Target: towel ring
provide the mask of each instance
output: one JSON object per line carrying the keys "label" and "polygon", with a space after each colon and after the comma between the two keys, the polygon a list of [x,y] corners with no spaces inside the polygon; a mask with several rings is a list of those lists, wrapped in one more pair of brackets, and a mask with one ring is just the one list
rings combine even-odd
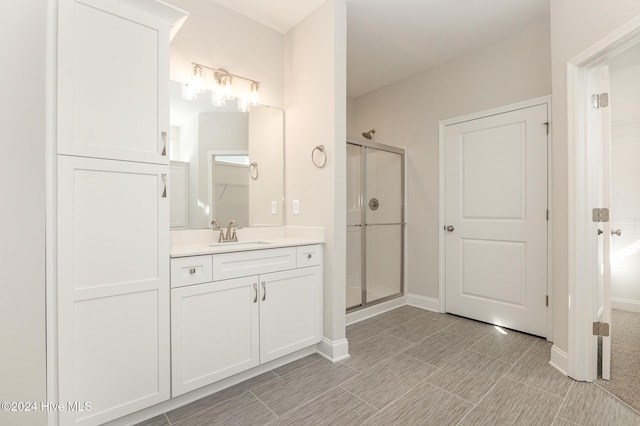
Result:
{"label": "towel ring", "polygon": [[[324,145],[318,145],[312,150],[311,157],[312,161],[315,166],[319,168],[323,168],[326,165],[327,161],[327,156]],[[315,155],[316,151],[318,151],[323,154],[323,160],[321,163],[316,161]]]}
{"label": "towel ring", "polygon": [[252,162],[249,166],[249,172],[250,176],[253,180],[257,180],[258,178],[259,173],[258,170],[258,163],[256,162]]}

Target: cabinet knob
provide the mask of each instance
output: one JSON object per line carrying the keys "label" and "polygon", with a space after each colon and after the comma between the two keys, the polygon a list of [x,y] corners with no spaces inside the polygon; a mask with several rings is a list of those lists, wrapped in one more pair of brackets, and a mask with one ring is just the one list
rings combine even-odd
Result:
{"label": "cabinet knob", "polygon": [[190,267],[189,273],[192,275],[196,273],[196,269],[197,268],[193,267],[191,269]]}
{"label": "cabinet knob", "polygon": [[262,284],[263,292],[262,302],[263,301],[267,300],[266,299],[266,284],[264,281],[260,284]]}
{"label": "cabinet knob", "polygon": [[312,254],[307,254],[307,259],[311,260],[310,259],[312,258]]}
{"label": "cabinet knob", "polygon": [[257,303],[258,298],[258,294],[257,283],[253,283],[254,292],[254,296],[253,303]]}
{"label": "cabinet knob", "polygon": [[162,177],[163,183],[163,187],[162,198],[167,198],[167,174],[163,172]]}

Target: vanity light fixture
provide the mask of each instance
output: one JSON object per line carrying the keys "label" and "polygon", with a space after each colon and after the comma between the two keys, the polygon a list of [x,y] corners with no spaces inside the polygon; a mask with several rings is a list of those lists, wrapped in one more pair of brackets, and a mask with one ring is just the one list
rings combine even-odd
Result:
{"label": "vanity light fixture", "polygon": [[182,94],[184,99],[189,100],[195,100],[198,93],[203,93],[207,90],[212,91],[212,103],[216,106],[224,106],[226,100],[238,99],[238,110],[244,112],[248,112],[250,106],[260,106],[260,82],[235,74],[233,74],[224,69],[218,69],[195,63],[193,63],[193,75],[189,83],[184,83]]}

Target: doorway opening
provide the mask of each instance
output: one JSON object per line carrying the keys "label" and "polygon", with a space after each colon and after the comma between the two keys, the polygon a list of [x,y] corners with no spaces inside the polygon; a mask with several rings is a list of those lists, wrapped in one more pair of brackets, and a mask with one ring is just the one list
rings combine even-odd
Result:
{"label": "doorway opening", "polygon": [[[640,277],[640,273],[635,276],[635,243],[640,237],[635,235],[635,218],[640,218],[640,208],[636,209],[635,204],[640,204],[634,175],[640,158],[638,129],[633,130],[633,126],[640,126],[640,103],[633,94],[640,92],[640,17],[630,22],[568,62],[568,90],[569,198],[569,339],[567,359],[567,374],[577,380],[594,381],[601,377],[608,380],[616,375],[611,363],[613,338],[616,334],[616,320],[612,321],[612,308],[636,309],[640,304],[640,292],[624,283]],[[597,348],[601,341],[601,353]]]}
{"label": "doorway opening", "polygon": [[372,142],[354,142],[348,141],[347,146],[347,267],[346,304],[348,313],[403,296],[404,292],[404,231],[405,225],[404,214],[404,169],[405,153],[403,149]]}

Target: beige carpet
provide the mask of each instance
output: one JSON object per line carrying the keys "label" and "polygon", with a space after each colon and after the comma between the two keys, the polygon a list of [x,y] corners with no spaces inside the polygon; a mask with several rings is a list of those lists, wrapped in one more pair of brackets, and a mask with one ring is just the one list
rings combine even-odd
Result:
{"label": "beige carpet", "polygon": [[598,379],[598,384],[640,412],[640,313],[635,313],[618,310],[612,310],[612,338],[611,381]]}

